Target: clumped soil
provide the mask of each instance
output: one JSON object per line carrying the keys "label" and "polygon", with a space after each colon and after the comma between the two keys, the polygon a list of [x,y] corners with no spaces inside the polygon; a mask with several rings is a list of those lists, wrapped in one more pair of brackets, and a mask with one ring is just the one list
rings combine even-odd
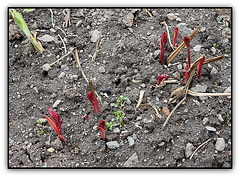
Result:
{"label": "clumped soil", "polygon": [[[147,8],[152,17],[142,8],[71,8],[70,13],[70,26],[63,27],[64,17],[63,8],[54,8],[50,10],[46,8],[37,8],[30,12],[25,12],[21,9],[16,9],[21,13],[32,33],[37,32],[37,37],[41,39],[43,35],[49,35],[55,39],[41,41],[45,51],[42,55],[37,52],[9,15],[9,142],[9,168],[50,167],[85,168],[118,168],[127,167],[160,168],[232,168],[231,145],[232,140],[231,111],[231,97],[195,97],[188,95],[186,100],[174,113],[164,129],[161,129],[166,117],[161,110],[166,107],[171,111],[180,100],[168,105],[171,92],[184,85],[183,81],[184,71],[187,61],[187,51],[186,46],[168,66],[159,64],[160,37],[166,29],[160,22],[166,21],[172,41],[174,28],[178,25],[179,33],[177,40],[178,46],[182,41],[185,35],[189,35],[197,27],[200,31],[191,41],[191,60],[192,64],[202,53],[210,58],[226,54],[230,57],[203,66],[201,79],[197,79],[196,73],[190,85],[190,89],[202,86],[206,88],[207,93],[221,93],[231,90],[231,42],[232,8],[226,8],[220,9],[224,14],[214,8]],[[88,86],[78,68],[73,53],[66,57],[56,64],[47,72],[42,70],[42,65],[52,63],[77,46],[81,66],[88,79],[92,78],[95,89],[101,99],[100,105],[102,112],[94,115],[92,106],[87,98]],[[111,132],[106,126],[106,139],[102,141],[100,132],[97,127],[100,120],[110,121],[117,110],[113,105],[121,95],[128,98],[125,102],[125,116],[121,127]],[[61,100],[54,109],[61,116],[63,133],[66,143],[61,142],[54,131],[46,121],[44,115],[49,115],[48,106],[53,107],[57,100]],[[141,89],[145,90],[147,99],[158,108],[162,119],[153,119],[149,111],[143,107],[135,110]],[[176,79],[178,83],[166,84],[160,88],[155,88],[157,77],[162,74],[168,74],[170,78]],[[190,159],[188,155],[209,138],[213,138]],[[91,60],[96,50],[96,37],[101,34],[101,42],[95,61]],[[168,42],[165,54],[165,60],[173,51]],[[216,142],[223,139],[223,150],[219,150]],[[114,147],[108,147],[107,142],[116,141]],[[47,127],[43,128],[37,125],[37,120],[44,121],[40,124]],[[206,126],[214,127],[216,131],[209,131]],[[104,90],[110,90],[110,93],[103,93]],[[177,13],[177,18],[170,13]],[[200,45],[200,50],[194,47]]]}

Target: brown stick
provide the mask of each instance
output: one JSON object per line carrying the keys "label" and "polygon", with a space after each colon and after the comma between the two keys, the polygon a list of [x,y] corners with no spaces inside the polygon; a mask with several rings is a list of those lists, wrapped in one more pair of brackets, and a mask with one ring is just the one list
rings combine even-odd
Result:
{"label": "brown stick", "polygon": [[192,154],[189,159],[192,159],[193,156],[200,148],[214,138],[211,138],[209,139],[203,143],[199,146],[198,147]]}
{"label": "brown stick", "polygon": [[77,48],[75,48],[75,58],[78,65],[78,67],[83,76],[89,86],[89,82],[84,73],[82,69],[79,61],[78,52]]}
{"label": "brown stick", "polygon": [[174,46],[172,45],[169,32],[167,23],[164,21],[160,23],[163,24],[166,26],[167,35],[169,40],[169,43],[172,49],[174,50]]}
{"label": "brown stick", "polygon": [[[178,47],[177,49],[173,51],[171,55],[170,55],[166,61],[167,65],[173,60],[176,56],[185,46],[185,42],[183,40],[182,42]],[[191,39],[200,31],[197,29],[195,29],[189,36],[190,40]]]}

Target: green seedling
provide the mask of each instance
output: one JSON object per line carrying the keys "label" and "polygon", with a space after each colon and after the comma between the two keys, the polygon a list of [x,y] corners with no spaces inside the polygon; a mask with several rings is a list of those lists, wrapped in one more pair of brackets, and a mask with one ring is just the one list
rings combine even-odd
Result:
{"label": "green seedling", "polygon": [[213,46],[214,48],[216,45],[216,43],[214,43]]}
{"label": "green seedling", "polygon": [[125,107],[124,102],[127,98],[127,97],[120,96],[117,100],[117,101],[114,106],[115,108],[119,108],[118,109],[117,111],[114,111],[115,118],[112,118],[110,122],[106,122],[107,127],[108,125],[109,130],[111,130],[114,128],[112,127],[119,126],[121,127],[122,123],[122,121],[125,115],[124,111]]}
{"label": "green seedling", "polygon": [[43,53],[44,49],[39,41],[36,40],[36,32],[34,36],[34,38],[32,35],[28,28],[28,27],[25,22],[20,13],[18,12],[14,9],[9,9],[10,15],[11,15],[18,26],[28,38],[33,45],[36,50],[41,53]]}
{"label": "green seedling", "polygon": [[47,125],[43,125],[41,121],[39,120],[37,120],[37,126],[39,127],[41,135],[42,134],[43,134],[45,128],[49,128],[48,127]]}

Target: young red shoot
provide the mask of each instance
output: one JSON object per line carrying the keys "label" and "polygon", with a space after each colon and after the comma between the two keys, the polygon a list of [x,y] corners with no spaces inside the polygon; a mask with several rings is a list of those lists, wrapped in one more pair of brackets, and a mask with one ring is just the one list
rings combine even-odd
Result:
{"label": "young red shoot", "polygon": [[165,74],[161,74],[163,75],[158,76],[157,82],[157,86],[159,86],[159,84],[163,85],[165,80],[166,80],[169,75]]}
{"label": "young red shoot", "polygon": [[187,47],[188,55],[188,65],[190,66],[191,63],[190,58],[190,38],[187,36],[185,36],[184,39],[184,41]]}
{"label": "young red shoot", "polygon": [[175,47],[177,47],[176,38],[177,40],[178,32],[178,27],[175,27],[174,32],[174,36],[172,45]]}
{"label": "young red shoot", "polygon": [[104,120],[100,120],[98,126],[99,129],[101,133],[101,138],[104,139],[105,139],[105,128],[106,124]]}
{"label": "young red shoot", "polygon": [[89,91],[87,95],[88,100],[90,101],[94,109],[94,113],[96,114],[100,112],[100,109],[98,101],[94,94],[90,91]]}
{"label": "young red shoot", "polygon": [[49,119],[49,117],[45,115],[45,117],[49,123],[53,128],[58,135],[58,137],[62,142],[66,142],[65,141],[62,134],[61,121],[60,115],[55,112],[54,110],[49,107],[48,107],[51,119],[50,117]]}
{"label": "young red shoot", "polygon": [[184,79],[184,83],[186,83],[188,79],[190,74],[189,73],[188,71],[190,67],[187,63],[186,68],[186,70]]}
{"label": "young red shoot", "polygon": [[201,75],[201,69],[203,64],[205,60],[205,56],[203,56],[199,63],[197,67],[197,78],[200,79]]}
{"label": "young red shoot", "polygon": [[161,37],[160,48],[160,56],[159,61],[162,65],[164,62],[164,53],[166,48],[167,40],[167,34],[164,30],[164,32]]}

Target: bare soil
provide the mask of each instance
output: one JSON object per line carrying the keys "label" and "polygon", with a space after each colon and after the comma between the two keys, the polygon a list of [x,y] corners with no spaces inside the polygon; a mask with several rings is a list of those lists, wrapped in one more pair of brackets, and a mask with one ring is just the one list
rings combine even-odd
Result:
{"label": "bare soil", "polygon": [[[168,105],[171,92],[184,85],[183,78],[185,66],[187,62],[187,51],[186,46],[168,66],[159,64],[160,37],[166,29],[160,22],[167,21],[172,42],[174,28],[179,24],[178,45],[197,27],[200,31],[191,41],[191,60],[192,64],[202,53],[210,58],[226,54],[230,57],[203,66],[201,79],[198,79],[195,73],[189,89],[201,86],[206,87],[206,93],[222,93],[231,87],[232,15],[232,8],[220,8],[224,15],[215,8],[147,8],[152,17],[142,8],[71,8],[70,13],[70,26],[63,27],[64,17],[63,8],[52,8],[53,16],[48,8],[37,8],[30,12],[24,12],[22,8],[18,10],[22,15],[31,32],[37,32],[38,39],[47,34],[55,38],[51,42],[41,41],[45,51],[42,55],[36,51],[9,15],[9,144],[9,168],[55,167],[70,168],[126,168],[130,167],[151,168],[232,168],[232,128],[231,124],[232,106],[231,98],[226,97],[195,97],[188,95],[186,100],[174,113],[163,130],[162,126],[167,117],[161,111],[163,107],[167,107],[170,112],[180,100]],[[88,79],[92,77],[95,89],[101,98],[101,113],[94,115],[92,106],[87,98],[88,86],[78,69],[73,53],[66,57],[56,64],[47,72],[40,68],[46,63],[51,64],[65,54],[65,47],[67,51],[77,47],[81,65]],[[106,139],[102,141],[98,125],[100,119],[109,122],[114,116],[116,109],[113,105],[120,96],[129,98],[125,103],[125,117],[122,125],[119,132],[111,131],[106,127]],[[37,120],[44,119],[44,115],[49,115],[48,106],[52,107],[57,100],[62,101],[53,109],[61,115],[63,133],[66,143],[59,141],[57,135],[47,122],[43,121],[42,125],[48,128],[43,128],[37,125]],[[153,120],[150,112],[142,107],[135,109],[141,90],[145,90],[147,99],[157,107],[162,118]],[[160,88],[155,88],[157,77],[162,74],[168,74],[170,78],[176,79],[178,83],[166,84]],[[188,142],[193,145],[188,153],[193,151],[209,138],[213,138],[190,159],[186,152]],[[95,61],[91,61],[96,49],[96,41],[92,38],[97,29],[101,34],[101,42]],[[218,150],[216,141],[222,137],[224,141],[224,150]],[[165,60],[173,51],[168,42],[165,54]],[[108,147],[107,142],[116,141],[118,145],[115,150]],[[170,13],[177,13],[178,18],[172,19],[168,17]],[[206,126],[214,127],[217,131],[209,131]],[[197,44],[201,46],[200,52],[194,48]],[[107,89],[111,92],[106,94],[102,92]]]}

